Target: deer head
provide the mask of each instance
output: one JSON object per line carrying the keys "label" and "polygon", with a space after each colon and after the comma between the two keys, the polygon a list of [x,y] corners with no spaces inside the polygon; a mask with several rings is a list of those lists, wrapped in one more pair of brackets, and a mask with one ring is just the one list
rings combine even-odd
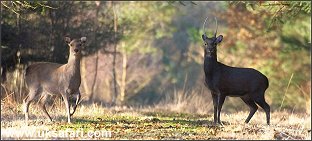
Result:
{"label": "deer head", "polygon": [[81,55],[82,46],[85,44],[86,40],[86,37],[82,37],[79,39],[75,39],[71,40],[69,37],[65,37],[65,40],[68,45],[70,48],[70,55],[78,56],[82,56]]}
{"label": "deer head", "polygon": [[[223,37],[222,35],[216,36],[217,35],[218,23],[217,25],[217,20],[215,17],[216,25],[216,29],[213,37],[209,38],[206,34],[206,33],[203,34],[202,37],[202,38],[204,42],[205,57],[216,57],[217,45],[218,44],[222,41]],[[208,16],[205,20],[204,24],[203,25],[203,31],[205,32],[205,25],[206,21],[208,18]]]}

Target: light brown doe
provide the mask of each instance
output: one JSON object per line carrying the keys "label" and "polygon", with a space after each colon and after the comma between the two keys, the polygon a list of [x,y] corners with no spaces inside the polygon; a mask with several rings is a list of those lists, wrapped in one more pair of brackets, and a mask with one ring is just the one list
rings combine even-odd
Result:
{"label": "light brown doe", "polygon": [[[69,47],[69,56],[67,64],[62,64],[47,62],[39,62],[31,65],[26,68],[25,77],[26,85],[28,86],[29,92],[24,101],[24,109],[26,125],[28,123],[29,109],[29,105],[34,99],[36,97],[40,96],[39,103],[40,107],[43,111],[45,116],[51,121],[52,121],[51,117],[48,113],[46,109],[45,104],[50,94],[51,95],[55,95],[60,94],[64,101],[67,111],[68,123],[72,122],[71,121],[71,116],[73,115],[80,100],[81,96],[79,89],[81,82],[80,68],[81,52],[82,47],[86,41],[86,37],[82,37],[78,39],[71,40],[69,37],[65,37],[65,40]],[[73,107],[73,111],[71,114],[70,112],[69,96],[76,96],[76,101]]]}

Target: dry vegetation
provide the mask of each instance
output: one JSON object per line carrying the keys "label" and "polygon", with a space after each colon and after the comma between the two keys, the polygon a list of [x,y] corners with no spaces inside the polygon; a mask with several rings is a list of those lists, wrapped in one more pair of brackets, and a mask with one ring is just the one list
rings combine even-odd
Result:
{"label": "dry vegetation", "polygon": [[[310,114],[302,114],[287,112],[285,111],[272,113],[271,126],[265,125],[265,113],[260,109],[254,116],[249,124],[244,124],[244,121],[248,114],[246,110],[242,112],[227,114],[226,112],[221,114],[221,119],[223,122],[224,126],[212,126],[213,117],[211,113],[207,114],[195,114],[183,109],[183,105],[180,109],[171,110],[163,107],[174,107],[163,103],[154,107],[142,108],[112,107],[108,108],[95,104],[88,105],[84,104],[79,107],[73,118],[73,124],[66,123],[65,110],[61,101],[56,101],[56,104],[48,108],[54,122],[51,123],[46,120],[38,106],[30,106],[30,124],[27,128],[27,132],[56,131],[84,131],[82,137],[67,136],[63,134],[56,137],[31,137],[31,139],[121,139],[266,139],[270,140],[275,139],[311,139],[311,118]],[[26,137],[6,137],[5,131],[14,131],[15,134],[25,131],[24,118],[20,104],[10,104],[4,99],[1,103],[1,139],[26,139]],[[88,136],[87,131],[111,131],[111,137],[102,137]],[[71,132],[66,132],[70,134]]]}

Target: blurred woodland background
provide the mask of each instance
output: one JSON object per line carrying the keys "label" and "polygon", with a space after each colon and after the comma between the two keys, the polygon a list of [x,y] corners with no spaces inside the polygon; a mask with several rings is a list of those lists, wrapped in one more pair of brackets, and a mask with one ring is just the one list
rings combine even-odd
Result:
{"label": "blurred woodland background", "polygon": [[[29,64],[40,61],[66,63],[68,56],[68,48],[64,40],[65,35],[74,38],[87,37],[87,42],[81,64],[82,82],[80,87],[83,99],[83,104],[98,103],[105,106],[122,105],[135,107],[152,106],[161,107],[172,110],[199,113],[209,113],[212,107],[211,94],[204,85],[203,58],[203,52],[201,36],[204,32],[202,26],[207,15],[206,31],[210,37],[215,29],[214,16],[218,19],[218,33],[224,36],[223,42],[218,47],[218,60],[227,65],[239,67],[252,67],[264,73],[269,78],[269,86],[265,96],[273,111],[280,110],[289,110],[295,112],[305,112],[310,113],[311,95],[311,1],[289,1],[221,2],[193,2],[161,1],[157,2],[129,1],[120,2],[116,1],[57,1],[41,2],[1,1],[1,100],[20,104],[28,92],[24,82],[24,70]],[[238,98],[227,98],[223,110],[230,112],[236,112],[248,107]]]}

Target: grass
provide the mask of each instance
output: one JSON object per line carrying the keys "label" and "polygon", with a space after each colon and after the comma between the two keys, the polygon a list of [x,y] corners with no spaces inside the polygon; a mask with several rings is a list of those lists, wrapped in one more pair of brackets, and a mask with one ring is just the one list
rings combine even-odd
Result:
{"label": "grass", "polygon": [[[21,105],[13,105],[9,106],[1,102],[1,139],[114,139],[159,139],[163,140],[168,139],[209,139],[213,140],[220,139],[264,139],[268,140],[279,139],[311,139],[311,116],[308,114],[294,114],[284,111],[271,113],[271,125],[267,127],[264,113],[261,109],[254,115],[249,124],[243,122],[248,115],[248,111],[233,113],[230,114],[222,113],[220,118],[225,126],[213,126],[212,122],[213,118],[212,114],[195,114],[180,112],[176,112],[153,107],[145,108],[136,108],[116,107],[106,108],[96,104],[84,105],[80,105],[72,119],[72,123],[68,125],[65,115],[65,109],[61,106],[50,108],[48,110],[54,121],[49,123],[37,106],[31,106],[30,111],[30,125],[26,128],[24,121],[24,116],[21,110]],[[12,131],[16,134],[25,131],[29,132],[41,132],[45,131],[50,133],[54,132],[61,133],[66,132],[71,134],[54,134],[58,136],[31,137],[29,138],[23,137],[7,137],[6,131]],[[105,132],[107,136],[87,135],[94,132],[100,133],[100,131],[110,131],[109,134]],[[81,131],[82,136],[73,136],[74,131]]]}

